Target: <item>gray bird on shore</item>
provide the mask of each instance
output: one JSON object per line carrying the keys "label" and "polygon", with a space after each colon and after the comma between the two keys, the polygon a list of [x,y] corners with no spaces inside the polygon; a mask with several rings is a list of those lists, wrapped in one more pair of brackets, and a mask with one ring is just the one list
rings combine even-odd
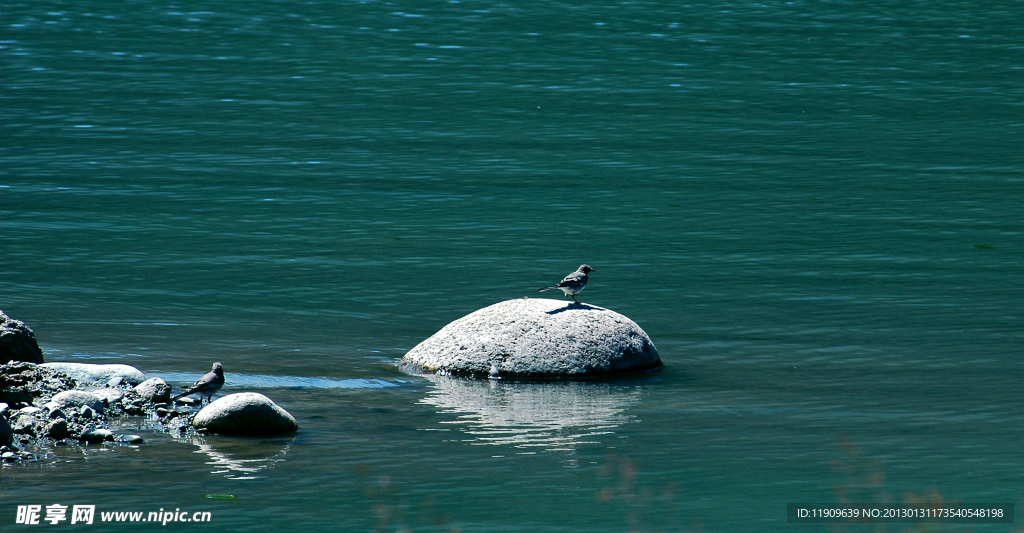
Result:
{"label": "gray bird on shore", "polygon": [[173,401],[192,394],[199,394],[201,401],[203,396],[206,396],[208,401],[212,400],[212,395],[219,391],[225,382],[222,364],[216,361],[212,366],[212,370],[203,376],[192,385],[184,392],[172,398]]}
{"label": "gray bird on shore", "polygon": [[588,279],[587,273],[595,271],[589,265],[583,264],[574,272],[568,275],[560,282],[556,285],[539,289],[538,292],[554,289],[561,289],[565,295],[571,297],[575,303],[580,303],[576,300],[575,295],[582,291],[586,286]]}

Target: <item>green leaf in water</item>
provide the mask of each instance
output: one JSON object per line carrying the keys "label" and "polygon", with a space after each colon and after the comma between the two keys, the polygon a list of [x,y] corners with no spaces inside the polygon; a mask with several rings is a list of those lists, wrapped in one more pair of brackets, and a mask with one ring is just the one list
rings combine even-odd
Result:
{"label": "green leaf in water", "polygon": [[204,497],[208,499],[221,500],[232,500],[236,497],[232,495],[223,494],[208,494]]}
{"label": "green leaf in water", "polygon": [[996,248],[992,246],[988,245],[981,244],[977,244],[973,246],[975,247],[973,248],[984,250],[995,250]]}

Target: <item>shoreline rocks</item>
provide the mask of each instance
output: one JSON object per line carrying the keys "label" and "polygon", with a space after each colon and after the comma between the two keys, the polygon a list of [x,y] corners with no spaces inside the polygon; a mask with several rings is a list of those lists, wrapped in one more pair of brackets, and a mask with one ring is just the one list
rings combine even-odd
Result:
{"label": "shoreline rocks", "polygon": [[14,361],[19,361],[39,364],[44,362],[42,352],[38,345],[33,331],[20,321],[12,319],[0,310],[0,364],[5,364]]}
{"label": "shoreline rocks", "polygon": [[210,403],[197,414],[192,421],[193,427],[211,433],[235,436],[275,436],[293,433],[299,429],[294,417],[265,396],[259,393],[245,392],[228,395]]}
{"label": "shoreline rocks", "polygon": [[650,370],[662,365],[656,348],[644,331],[632,320],[611,310],[586,304],[568,303],[559,300],[522,298],[493,304],[452,322],[408,352],[402,359],[402,366],[409,370],[495,378],[564,378],[587,377]]}

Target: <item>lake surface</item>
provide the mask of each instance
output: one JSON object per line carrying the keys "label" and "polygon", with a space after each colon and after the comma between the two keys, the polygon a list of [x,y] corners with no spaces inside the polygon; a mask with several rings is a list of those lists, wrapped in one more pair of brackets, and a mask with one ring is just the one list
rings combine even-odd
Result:
{"label": "lake surface", "polygon": [[[148,439],[143,447],[65,447],[47,461],[0,467],[0,524],[13,524],[16,505],[95,504],[99,511],[210,511],[209,524],[167,523],[166,530],[459,532],[820,531],[829,527],[786,524],[787,502],[880,502],[1024,503],[1024,277],[1024,11],[1016,1],[859,3],[847,2],[352,2],[0,1],[0,309],[32,326],[48,360],[130,364],[179,388],[222,361],[228,378],[222,394],[251,390],[268,395],[294,415],[302,429],[294,438],[177,440],[130,419],[123,429]],[[584,262],[597,269],[580,300],[628,315],[649,333],[665,364],[661,372],[605,381],[528,384],[405,375],[395,361],[446,323],[489,304],[536,294]],[[1010,531],[1002,524],[969,527],[973,531]]]}

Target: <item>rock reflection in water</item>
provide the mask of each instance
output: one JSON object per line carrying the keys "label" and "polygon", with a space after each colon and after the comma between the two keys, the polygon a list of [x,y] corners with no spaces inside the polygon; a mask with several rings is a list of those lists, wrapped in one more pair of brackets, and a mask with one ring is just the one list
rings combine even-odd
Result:
{"label": "rock reflection in water", "polygon": [[223,474],[230,479],[256,479],[264,476],[257,474],[284,460],[293,439],[261,439],[194,435],[190,442],[200,448],[193,453],[204,453],[211,459],[206,463],[214,467],[212,474]]}
{"label": "rock reflection in water", "polygon": [[431,374],[423,376],[433,382],[434,387],[420,403],[433,405],[443,413],[459,414],[459,419],[445,423],[460,425],[463,432],[471,436],[472,445],[511,445],[518,448],[538,448],[546,450],[572,450],[579,444],[596,443],[595,436],[612,433],[612,429],[630,421],[633,417],[623,412],[640,401],[641,391],[638,387],[602,382],[509,382],[498,380],[474,380]]}

